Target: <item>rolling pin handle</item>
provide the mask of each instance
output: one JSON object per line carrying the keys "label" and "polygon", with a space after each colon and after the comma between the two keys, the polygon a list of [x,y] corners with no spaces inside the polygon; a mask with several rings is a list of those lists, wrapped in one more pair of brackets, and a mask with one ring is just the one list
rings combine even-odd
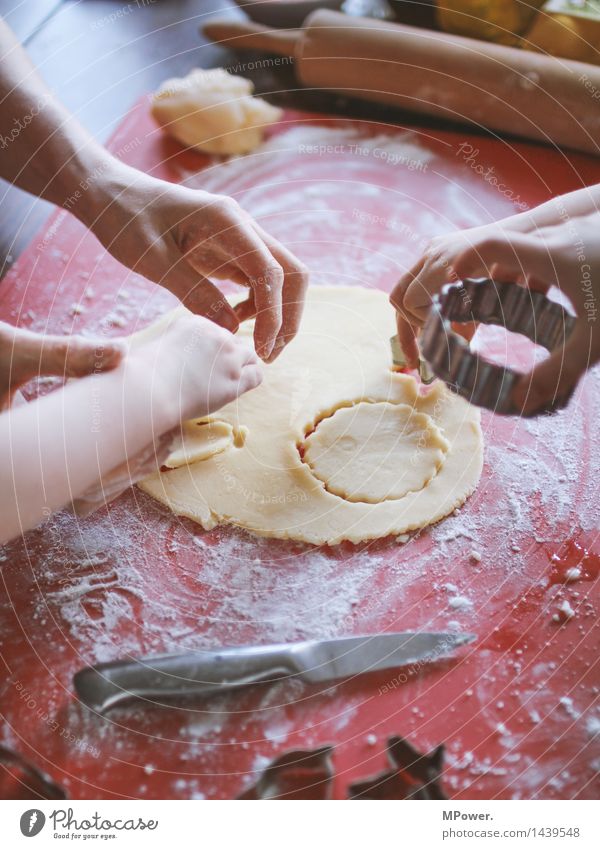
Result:
{"label": "rolling pin handle", "polygon": [[208,38],[214,42],[218,42],[233,50],[258,50],[270,53],[295,58],[296,50],[302,31],[296,29],[282,30],[267,27],[250,21],[234,20],[227,18],[217,18],[209,21],[201,27],[201,32]]}

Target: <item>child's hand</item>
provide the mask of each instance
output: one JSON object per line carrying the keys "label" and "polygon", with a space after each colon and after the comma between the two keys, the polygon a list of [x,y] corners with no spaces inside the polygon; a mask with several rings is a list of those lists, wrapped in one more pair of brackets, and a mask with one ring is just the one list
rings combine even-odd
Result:
{"label": "child's hand", "polygon": [[33,378],[43,376],[78,377],[110,370],[118,365],[124,353],[124,347],[119,341],[72,336],[44,335],[18,328],[0,321],[0,410],[7,408],[18,389]]}
{"label": "child's hand", "polygon": [[245,392],[258,386],[262,380],[262,369],[255,351],[246,343],[207,319],[184,312],[172,313],[168,323],[159,335],[150,336],[135,347],[130,356],[143,359],[146,368],[153,370],[160,404],[168,403],[171,412],[169,427],[174,427],[183,420],[204,416],[219,409]]}
{"label": "child's hand", "polygon": [[[217,410],[245,392],[257,386],[262,380],[261,366],[252,348],[225,330],[206,319],[182,312],[171,315],[169,324],[158,333],[141,339],[127,359],[141,360],[145,369],[155,370],[152,382],[156,389],[153,407],[170,429],[162,433],[165,424],[157,423],[152,429],[157,436],[140,451],[107,474],[83,494],[72,502],[72,508],[77,515],[83,516],[114,499],[134,483],[158,471],[170,453],[170,446],[182,420],[206,415]],[[165,420],[165,408],[169,412]]]}

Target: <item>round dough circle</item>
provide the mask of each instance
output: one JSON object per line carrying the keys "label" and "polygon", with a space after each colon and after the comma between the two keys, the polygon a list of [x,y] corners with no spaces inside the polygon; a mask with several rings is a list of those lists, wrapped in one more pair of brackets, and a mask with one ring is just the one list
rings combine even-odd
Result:
{"label": "round dough circle", "polygon": [[428,414],[417,412],[406,404],[373,403],[361,402],[356,405],[341,408],[320,422],[304,442],[304,460],[310,467],[314,475],[322,481],[329,492],[352,502],[378,503],[387,499],[399,499],[411,492],[422,490],[437,473],[443,462],[449,446],[439,429]]}
{"label": "round dough circle", "polygon": [[[412,376],[393,372],[388,338],[395,332],[393,311],[384,292],[356,287],[316,287],[309,290],[300,332],[275,362],[265,367],[263,384],[220,410],[213,418],[231,425],[234,430],[247,429],[243,445],[232,444],[206,459],[152,476],[140,484],[142,489],[169,506],[175,514],[189,517],[209,529],[220,523],[235,525],[265,536],[294,539],[314,544],[335,544],[345,540],[355,542],[401,534],[423,527],[446,516],[463,503],[477,486],[483,462],[483,443],[478,410],[437,381],[424,391]],[[340,409],[361,403],[405,405],[416,415],[426,414],[448,445],[437,473],[418,490],[374,503],[348,500],[328,491],[301,456],[300,449],[313,425]],[[238,331],[251,342],[253,327],[249,321]]]}

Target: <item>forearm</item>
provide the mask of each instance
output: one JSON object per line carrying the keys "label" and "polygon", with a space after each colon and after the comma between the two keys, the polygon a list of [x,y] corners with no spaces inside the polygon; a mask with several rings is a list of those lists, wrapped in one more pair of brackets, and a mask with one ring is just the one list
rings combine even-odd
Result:
{"label": "forearm", "polygon": [[600,209],[600,183],[590,187],[586,187],[554,198],[530,210],[504,219],[499,222],[500,227],[507,225],[511,231],[516,232],[528,233],[544,227],[557,225],[582,215],[587,215]]}
{"label": "forearm", "polygon": [[0,19],[0,176],[29,192],[70,210],[83,219],[94,203],[94,191],[88,192],[84,203],[79,204],[82,184],[86,185],[94,175],[97,183],[124,167],[84,129],[81,125],[53,95],[33,67],[26,53],[4,21]]}
{"label": "forearm", "polygon": [[141,357],[129,357],[114,371],[75,381],[39,400],[0,415],[0,543],[33,527],[50,514],[79,496],[110,471],[138,453],[175,425],[178,421],[177,406],[171,398],[172,391]]}

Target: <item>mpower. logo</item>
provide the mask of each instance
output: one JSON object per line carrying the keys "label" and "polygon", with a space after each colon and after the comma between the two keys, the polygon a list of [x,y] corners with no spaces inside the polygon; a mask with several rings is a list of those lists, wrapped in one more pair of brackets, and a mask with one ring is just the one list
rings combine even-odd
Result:
{"label": "mpower. logo", "polygon": [[44,813],[38,809],[31,809],[24,812],[20,819],[20,828],[23,835],[29,837],[33,837],[39,834],[42,830],[45,824],[46,819]]}

